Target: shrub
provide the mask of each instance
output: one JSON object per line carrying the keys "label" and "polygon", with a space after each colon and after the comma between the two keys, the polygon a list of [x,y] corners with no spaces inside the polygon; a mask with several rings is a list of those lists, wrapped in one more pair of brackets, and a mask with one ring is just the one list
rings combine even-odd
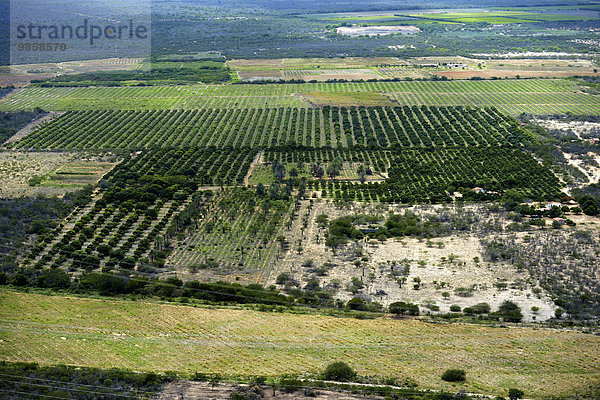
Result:
{"label": "shrub", "polygon": [[291,279],[289,274],[284,272],[285,273],[281,273],[277,276],[276,281],[277,284],[284,284],[290,280]]}
{"label": "shrub", "polygon": [[301,381],[296,377],[295,376],[283,375],[279,380],[279,385],[281,389],[282,390],[289,393],[289,392],[293,392],[297,390],[301,385]]}
{"label": "shrub", "polygon": [[23,274],[19,273],[17,274],[15,274],[12,279],[12,284],[16,286],[26,286],[29,284],[29,280],[27,276]]}
{"label": "shrub", "polygon": [[464,382],[466,379],[466,373],[464,370],[458,369],[447,369],[442,375],[442,380],[449,382]]}
{"label": "shrub", "polygon": [[389,305],[389,312],[393,314],[400,315],[407,313],[414,316],[419,315],[419,306],[415,304],[407,302],[401,302],[394,302]]}
{"label": "shrub", "polygon": [[506,300],[499,306],[498,312],[496,314],[497,316],[502,318],[504,322],[520,322],[524,316],[521,312],[521,308],[514,302]]}
{"label": "shrub", "polygon": [[509,393],[508,396],[510,400],[515,400],[523,398],[524,394],[524,393],[522,390],[514,388],[510,388],[512,389],[509,389]]}
{"label": "shrub", "polygon": [[322,377],[326,380],[336,381],[343,382],[352,381],[356,377],[356,373],[349,365],[344,362],[335,362],[328,365],[325,370]]}
{"label": "shrub", "polygon": [[365,310],[366,307],[365,302],[362,298],[354,297],[348,301],[346,305],[347,308],[353,310]]}
{"label": "shrub", "polygon": [[46,270],[38,277],[37,282],[37,286],[45,288],[60,288],[65,289],[70,287],[71,282],[70,275],[61,269],[56,269],[52,270]]}
{"label": "shrub", "polygon": [[453,312],[459,312],[461,311],[461,307],[457,305],[451,305],[450,307],[450,311]]}
{"label": "shrub", "polygon": [[463,311],[466,314],[485,314],[489,313],[491,309],[489,304],[487,303],[479,303],[473,306],[464,308]]}

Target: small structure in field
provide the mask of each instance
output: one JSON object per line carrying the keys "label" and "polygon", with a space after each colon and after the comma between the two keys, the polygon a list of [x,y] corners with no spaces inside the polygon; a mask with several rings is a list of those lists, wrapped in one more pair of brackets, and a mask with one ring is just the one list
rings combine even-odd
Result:
{"label": "small structure in field", "polygon": [[468,66],[467,64],[457,63],[450,63],[446,65],[448,66],[446,67],[451,68],[456,68],[460,69],[460,68],[464,69],[468,68]]}

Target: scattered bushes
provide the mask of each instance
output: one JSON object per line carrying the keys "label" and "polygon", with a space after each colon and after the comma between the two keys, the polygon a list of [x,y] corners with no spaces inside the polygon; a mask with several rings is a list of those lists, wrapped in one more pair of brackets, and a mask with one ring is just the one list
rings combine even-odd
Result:
{"label": "scattered bushes", "polygon": [[515,400],[523,398],[524,394],[524,393],[522,390],[514,388],[510,388],[512,389],[509,389],[509,393],[508,396],[510,400]]}

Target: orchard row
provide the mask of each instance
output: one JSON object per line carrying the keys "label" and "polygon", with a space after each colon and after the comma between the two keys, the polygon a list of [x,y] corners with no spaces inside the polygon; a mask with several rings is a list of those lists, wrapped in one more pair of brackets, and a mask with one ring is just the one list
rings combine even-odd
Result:
{"label": "orchard row", "polygon": [[27,263],[33,264],[37,267],[65,265],[74,270],[80,269],[93,270],[100,268],[106,271],[116,268],[130,269],[136,266],[152,270],[148,265],[160,267],[170,253],[169,240],[177,229],[180,221],[178,217],[193,201],[197,205],[210,201],[210,197],[204,197],[196,190],[202,185],[242,184],[257,151],[245,150],[240,151],[190,148],[186,149],[159,149],[133,153],[104,177],[94,201],[52,232],[42,236],[29,254]]}
{"label": "orchard row", "polygon": [[[350,200],[412,203],[435,203],[451,201],[450,195],[459,190],[469,200],[481,200],[499,197],[505,190],[515,190],[534,200],[539,201],[557,199],[561,188],[560,182],[549,170],[538,163],[530,156],[516,149],[468,148],[466,149],[424,149],[372,154],[371,165],[379,166],[389,162],[388,177],[384,182],[366,183],[362,184],[340,181],[312,180],[308,182],[308,189],[322,192],[323,196]],[[481,189],[476,192],[475,188]]]}
{"label": "orchard row", "polygon": [[75,111],[65,113],[14,144],[15,149],[115,149],[119,148],[138,149],[164,147],[266,148],[280,147],[347,148],[408,148],[494,146],[517,146],[523,141],[523,133],[516,121],[499,113],[495,108],[478,109],[469,107],[451,107],[406,106],[402,107],[364,107],[308,109],[303,108],[171,110],[151,111]]}

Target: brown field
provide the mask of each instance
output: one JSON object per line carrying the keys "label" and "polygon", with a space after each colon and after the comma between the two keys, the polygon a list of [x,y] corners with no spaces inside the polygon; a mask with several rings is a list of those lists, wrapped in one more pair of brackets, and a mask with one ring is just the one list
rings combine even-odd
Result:
{"label": "brown field", "polygon": [[[54,195],[60,196],[68,191],[76,190],[86,185],[95,183],[116,164],[116,160],[109,156],[103,157],[97,157],[93,156],[87,157],[77,153],[49,152],[0,152],[0,185],[2,195],[6,197],[34,196],[39,195],[49,196]],[[39,178],[41,183],[31,186],[29,181],[33,178]]]}
{"label": "brown field", "polygon": [[[238,376],[260,375],[275,376],[287,373],[309,374],[318,372],[335,360],[345,360],[362,375],[390,376],[415,379],[420,388],[458,390],[506,396],[509,387],[518,387],[525,391],[527,398],[540,398],[550,395],[567,395],[576,391],[589,390],[600,382],[600,337],[572,332],[521,327],[494,328],[464,324],[432,324],[415,320],[397,320],[386,318],[363,320],[282,313],[270,313],[236,309],[217,309],[139,302],[60,297],[0,291],[0,358],[7,361],[27,361],[48,364],[62,363],[105,368],[115,367],[143,371],[178,371],[184,373],[204,372]],[[440,379],[441,372],[453,366],[467,370],[467,382],[460,385],[449,384]]]}
{"label": "brown field", "polygon": [[238,75],[243,81],[264,80],[277,80],[282,79],[282,75],[281,71],[265,70],[267,71],[238,71]]}
{"label": "brown field", "polygon": [[4,74],[0,74],[0,87],[14,86],[15,87],[22,87],[26,86],[33,80],[39,80],[52,78],[56,74],[30,74],[22,75]]}
{"label": "brown field", "polygon": [[[507,60],[490,60],[470,58],[456,56],[454,57],[426,57],[412,58],[405,60],[393,57],[310,59],[274,59],[252,60],[235,60],[229,61],[229,66],[238,71],[242,79],[269,77],[289,79],[296,79],[324,81],[332,79],[362,80],[396,77],[402,78],[407,77],[416,78],[434,75],[446,77],[452,79],[469,79],[475,77],[489,79],[493,77],[504,78],[514,78],[518,75],[524,78],[562,78],[579,75],[584,76],[599,76],[593,71],[597,67],[593,62],[586,60],[513,59]],[[455,63],[467,64],[467,70],[446,68],[442,64]],[[428,64],[432,63],[440,64],[440,68],[412,68],[411,65]],[[379,67],[371,72],[363,71],[374,67]],[[353,69],[357,72],[349,72]],[[276,75],[271,74],[276,71]]]}
{"label": "brown field", "polygon": [[58,74],[73,74],[102,71],[107,71],[128,70],[140,68],[143,60],[139,58],[131,59],[122,59],[112,58],[107,59],[76,61],[57,63],[27,64],[0,67],[0,87],[11,86],[21,87],[26,86],[33,80],[52,78]]}
{"label": "brown field", "polygon": [[96,183],[117,164],[114,162],[93,160],[87,160],[83,161],[77,160],[62,165],[48,176],[41,184],[42,186],[63,187],[63,186],[70,187],[74,186],[79,187]]}

